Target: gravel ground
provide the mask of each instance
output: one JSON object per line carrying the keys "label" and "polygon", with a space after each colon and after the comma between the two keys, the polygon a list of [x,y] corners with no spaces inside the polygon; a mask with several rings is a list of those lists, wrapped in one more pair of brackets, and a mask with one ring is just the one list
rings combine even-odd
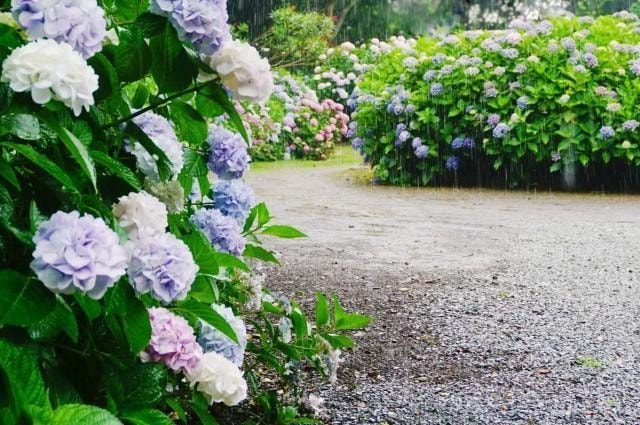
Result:
{"label": "gravel ground", "polygon": [[260,167],[249,176],[249,182],[269,205],[279,222],[295,225],[310,235],[309,240],[267,241],[270,247],[280,252],[284,266],[269,273],[268,286],[311,304],[315,290],[338,294],[348,308],[375,315],[375,324],[357,335],[357,351],[346,354],[336,387],[321,386],[313,390],[324,398],[328,424],[640,424],[640,268],[637,257],[640,247],[640,198],[636,197],[439,189],[406,189],[358,185],[344,170],[349,164],[314,167]]}

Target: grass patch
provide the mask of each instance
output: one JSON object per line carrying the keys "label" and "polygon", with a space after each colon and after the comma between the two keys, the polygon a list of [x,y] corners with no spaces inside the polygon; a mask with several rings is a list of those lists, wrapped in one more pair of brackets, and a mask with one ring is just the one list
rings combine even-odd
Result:
{"label": "grass patch", "polygon": [[579,356],[575,359],[574,363],[577,365],[587,368],[599,368],[603,367],[603,363],[598,359],[594,357],[586,356]]}
{"label": "grass patch", "polygon": [[343,145],[337,145],[333,155],[327,160],[323,161],[301,160],[302,159],[281,160],[270,162],[258,162],[252,163],[252,172],[263,172],[277,170],[285,168],[314,168],[347,167],[354,167],[362,164],[362,158],[356,151],[349,146]]}

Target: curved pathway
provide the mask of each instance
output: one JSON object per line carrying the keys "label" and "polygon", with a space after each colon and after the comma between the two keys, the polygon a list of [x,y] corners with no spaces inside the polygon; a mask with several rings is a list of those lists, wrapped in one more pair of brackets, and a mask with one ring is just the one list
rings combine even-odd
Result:
{"label": "curved pathway", "polygon": [[297,226],[311,237],[305,240],[268,241],[268,245],[281,253],[283,266],[269,274],[268,286],[311,305],[315,290],[338,294],[348,308],[375,315],[375,324],[357,335],[357,353],[346,353],[337,385],[331,388],[323,386],[313,390],[324,398],[328,423],[345,424],[640,424],[640,197],[436,189],[410,189],[355,184],[352,160],[314,166],[297,164],[257,166],[248,179],[260,198],[266,201],[279,222]]}

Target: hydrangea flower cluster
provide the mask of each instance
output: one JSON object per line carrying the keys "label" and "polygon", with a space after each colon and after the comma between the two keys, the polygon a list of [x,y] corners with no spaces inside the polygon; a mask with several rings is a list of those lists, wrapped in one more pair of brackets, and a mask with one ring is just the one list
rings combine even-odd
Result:
{"label": "hydrangea flower cluster", "polygon": [[608,139],[616,135],[616,133],[612,126],[603,126],[599,131],[600,136],[604,139]]}
{"label": "hydrangea flower cluster", "polygon": [[148,347],[139,355],[144,362],[158,362],[163,364],[173,371],[191,373],[201,362],[203,355],[202,349],[196,340],[195,333],[184,318],[176,315],[164,308],[149,308],[148,312],[152,330],[151,339]]}
{"label": "hydrangea flower cluster", "polygon": [[394,90],[395,93],[392,96],[390,101],[387,105],[387,112],[396,115],[400,115],[404,113],[411,114],[415,112],[415,106],[408,103],[410,95],[410,92],[406,91],[402,85],[398,85]]}
{"label": "hydrangea flower cluster", "polygon": [[100,8],[95,0],[12,0],[12,12],[15,19],[24,28],[31,39],[40,39],[45,38],[69,45],[86,60],[102,49],[102,44],[106,34],[106,23],[103,9]]}
{"label": "hydrangea flower cluster", "polygon": [[118,203],[113,206],[112,211],[115,216],[119,219],[119,224],[127,234],[130,239],[136,239],[156,236],[164,233],[168,225],[167,210],[166,205],[161,202],[155,197],[145,192],[129,193],[131,194],[119,198]]}
{"label": "hydrangea flower cluster", "polygon": [[510,130],[510,128],[507,124],[503,123],[498,123],[495,127],[493,131],[493,136],[496,138],[502,138],[506,136]]}
{"label": "hydrangea flower cluster", "polygon": [[93,93],[98,89],[98,76],[78,52],[74,51],[70,44],[60,43],[50,39],[43,39],[30,42],[24,46],[14,49],[2,64],[2,73],[0,81],[9,83],[11,89],[16,92],[30,92],[33,101],[38,104],[45,104],[52,100],[58,100],[73,110],[74,115],[79,116],[83,110],[87,111],[94,103]]}
{"label": "hydrangea flower cluster", "polygon": [[217,210],[207,209],[202,208],[196,211],[190,219],[203,233],[217,250],[234,255],[240,255],[244,252],[245,242],[242,233],[242,229],[239,223],[232,217],[226,216],[221,212]]}
{"label": "hydrangea flower cluster", "polygon": [[205,353],[214,352],[224,357],[240,368],[243,363],[245,350],[247,342],[246,329],[244,322],[239,317],[235,316],[233,312],[229,307],[219,304],[213,304],[212,309],[222,316],[232,328],[238,340],[238,343],[234,342],[227,336],[217,329],[202,321],[199,322],[198,342]]}
{"label": "hydrangea flower cluster", "polygon": [[215,207],[225,215],[232,217],[237,220],[240,224],[244,223],[251,209],[256,203],[254,191],[247,185],[239,180],[235,180],[227,181],[223,180],[216,183],[213,188],[213,199]]}
{"label": "hydrangea flower cluster", "polygon": [[108,288],[112,287],[125,273],[126,257],[124,249],[120,246],[117,234],[107,226],[103,220],[89,215],[81,216],[76,210],[69,213],[57,212],[39,226],[33,238],[35,246],[31,268],[48,289],[53,292],[63,294],[84,293],[95,299],[101,299]]}
{"label": "hydrangea flower cluster", "polygon": [[210,55],[216,52],[231,39],[230,29],[228,23],[227,0],[152,0],[150,6],[151,12],[168,18],[182,40],[191,42],[200,53]]}
{"label": "hydrangea flower cluster", "polygon": [[149,294],[155,299],[166,304],[185,299],[196,277],[199,268],[195,263],[191,252],[187,245],[170,233],[155,235],[128,242],[126,245],[129,257],[127,273],[130,281],[137,293],[142,294]]}
{"label": "hydrangea flower cluster", "polygon": [[237,366],[221,355],[214,352],[210,352],[204,354],[194,369],[187,373],[187,379],[199,391],[206,397],[210,404],[221,402],[228,406],[234,406],[238,404],[247,397],[247,384],[241,372]]}
{"label": "hydrangea flower cluster", "polygon": [[458,170],[460,165],[460,161],[458,157],[455,156],[451,156],[447,158],[445,166],[447,170],[452,171],[456,171]]}
{"label": "hydrangea flower cluster", "polygon": [[236,179],[242,177],[249,167],[250,158],[247,149],[247,145],[240,135],[231,132],[220,126],[212,126],[209,131],[209,135],[207,141],[211,148],[211,153],[208,164],[211,171],[215,173],[219,178],[227,180]]}
{"label": "hydrangea flower cluster", "polygon": [[[171,169],[173,176],[177,178],[184,165],[183,148],[177,137],[171,122],[161,115],[148,111],[134,118],[133,121],[154,143],[159,148],[165,153],[170,162]],[[160,179],[156,159],[138,142],[128,140],[125,147],[127,151],[134,155],[137,160],[137,166],[140,171],[148,177],[157,181]]]}

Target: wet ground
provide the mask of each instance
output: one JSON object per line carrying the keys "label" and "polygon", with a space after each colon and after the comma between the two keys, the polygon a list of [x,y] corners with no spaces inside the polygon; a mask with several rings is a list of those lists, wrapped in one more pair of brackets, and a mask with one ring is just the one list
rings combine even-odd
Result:
{"label": "wet ground", "polygon": [[375,324],[357,336],[357,352],[346,354],[337,386],[314,389],[326,400],[327,422],[338,424],[580,424],[640,424],[640,197],[470,190],[393,188],[361,184],[362,171],[349,156],[323,164],[258,165],[248,179],[260,198],[266,201],[279,222],[294,225],[310,235],[306,240],[268,241],[269,246],[280,253],[283,266],[269,275],[269,287],[311,304],[315,290],[338,294],[348,308],[375,315]]}

